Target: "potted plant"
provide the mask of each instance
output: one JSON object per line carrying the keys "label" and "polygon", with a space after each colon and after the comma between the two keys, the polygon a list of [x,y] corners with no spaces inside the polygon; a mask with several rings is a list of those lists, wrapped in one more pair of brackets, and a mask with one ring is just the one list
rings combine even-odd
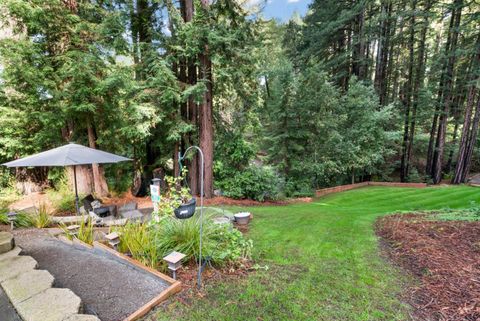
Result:
{"label": "potted plant", "polygon": [[178,177],[172,177],[166,176],[165,179],[167,183],[167,187],[164,194],[161,198],[158,204],[158,213],[155,214],[161,217],[166,217],[172,215],[179,219],[186,219],[191,217],[195,214],[196,206],[196,199],[193,198],[188,187],[182,187],[181,184],[182,180],[185,180],[186,170],[182,170],[182,175]]}
{"label": "potted plant", "polygon": [[179,219],[186,219],[191,217],[194,215],[196,208],[196,199],[192,197],[187,201],[182,202],[174,211],[175,216]]}

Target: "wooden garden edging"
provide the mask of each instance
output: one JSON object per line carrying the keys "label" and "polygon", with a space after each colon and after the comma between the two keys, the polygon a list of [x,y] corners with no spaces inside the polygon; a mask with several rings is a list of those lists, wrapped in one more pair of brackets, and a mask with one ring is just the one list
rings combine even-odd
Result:
{"label": "wooden garden edging", "polygon": [[318,197],[330,194],[335,193],[341,192],[358,188],[366,186],[378,186],[401,187],[424,188],[428,185],[425,183],[411,183],[389,182],[373,182],[369,181],[360,183],[343,185],[322,189],[316,191],[316,196]]}
{"label": "wooden garden edging", "polygon": [[181,282],[170,277],[152,268],[146,266],[140,262],[125,255],[101,243],[94,241],[92,246],[77,239],[71,240],[60,234],[57,239],[65,243],[81,249],[81,248],[109,254],[113,259],[131,267],[143,271],[147,273],[152,274],[166,282],[170,285],[158,295],[127,317],[122,321],[133,321],[137,320],[145,315],[156,306],[172,295],[179,292],[181,289]]}

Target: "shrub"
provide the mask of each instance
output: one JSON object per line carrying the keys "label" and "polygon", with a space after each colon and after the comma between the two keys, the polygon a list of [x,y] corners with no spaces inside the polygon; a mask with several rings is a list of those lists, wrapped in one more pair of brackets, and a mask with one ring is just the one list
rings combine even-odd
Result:
{"label": "shrub", "polygon": [[[228,263],[232,263],[244,258],[249,258],[253,244],[251,240],[246,240],[241,232],[230,226],[215,224],[209,216],[208,216],[204,218],[203,230],[202,251],[202,257],[210,257],[213,263],[220,265]],[[195,217],[187,220],[181,220],[174,218],[167,218],[157,225],[157,236],[156,241],[160,252],[166,255],[172,251],[177,251],[185,254],[188,259],[193,259],[198,260],[199,255],[200,229],[200,216],[196,215]]]}
{"label": "shrub", "polygon": [[7,213],[7,210],[4,210],[0,209],[0,224],[9,224]]}
{"label": "shrub", "polygon": [[224,179],[223,181],[217,183],[217,185],[223,192],[225,196],[237,199],[251,199],[259,201],[272,200],[279,199],[283,184],[282,180],[272,168],[267,166],[263,167],[252,165],[243,171],[235,173],[232,177]]}
{"label": "shrub", "polygon": [[189,187],[182,187],[182,181],[186,178],[187,172],[186,168],[183,168],[181,176],[177,177],[166,176],[165,179],[167,186],[163,193],[159,203],[158,204],[158,211],[152,214],[157,221],[162,218],[174,215],[174,209],[178,208],[181,204],[189,201],[192,197],[188,188]]}
{"label": "shrub", "polygon": [[9,205],[16,201],[21,197],[17,190],[15,189],[13,181],[9,181],[8,185],[5,187],[0,187],[0,208],[4,208],[4,209],[8,208]]}
{"label": "shrub", "polygon": [[[163,257],[174,251],[186,254],[186,260],[198,260],[200,236],[199,232],[200,224],[200,218],[198,214],[189,220],[180,220],[173,217],[166,217],[159,222],[150,225],[130,223],[122,227],[113,229],[120,234],[120,240],[119,251],[131,254],[133,258],[151,267],[157,268],[160,264]],[[251,251],[253,244],[251,240],[246,240],[241,232],[229,226],[214,224],[210,216],[204,216],[202,248],[202,257],[209,257],[214,264],[221,265],[237,262],[242,259],[250,258]]]}
{"label": "shrub", "polygon": [[53,207],[57,213],[74,212],[76,211],[75,206],[75,195],[68,183],[68,179],[65,174],[60,177],[55,185],[55,189],[48,189],[47,192],[48,197],[51,202]]}

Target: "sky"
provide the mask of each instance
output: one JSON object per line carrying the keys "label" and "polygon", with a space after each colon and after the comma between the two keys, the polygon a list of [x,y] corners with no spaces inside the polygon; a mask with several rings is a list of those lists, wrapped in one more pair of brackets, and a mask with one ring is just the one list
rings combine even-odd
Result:
{"label": "sky", "polygon": [[313,0],[268,0],[263,11],[263,15],[267,18],[276,18],[283,22],[288,21],[294,12],[298,13],[303,17],[307,11],[308,6]]}

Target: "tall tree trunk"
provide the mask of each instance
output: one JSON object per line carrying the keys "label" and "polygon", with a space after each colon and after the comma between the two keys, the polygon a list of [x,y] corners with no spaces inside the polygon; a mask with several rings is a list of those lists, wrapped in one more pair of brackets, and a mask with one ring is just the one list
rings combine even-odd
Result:
{"label": "tall tree trunk", "polygon": [[478,75],[475,75],[476,70],[480,67],[480,35],[478,35],[476,43],[476,51],[472,65],[471,75],[469,78],[469,87],[467,100],[467,104],[465,108],[464,119],[462,131],[459,146],[455,171],[452,182],[454,184],[464,183],[470,169],[470,164],[473,153],[473,149],[476,143],[476,136],[478,129],[478,124],[480,97],[478,99],[477,105],[473,122],[473,125],[471,119],[473,106],[477,92],[477,88],[476,81],[478,81]]}
{"label": "tall tree trunk", "polygon": [[415,30],[415,24],[416,16],[415,18],[416,2],[418,0],[412,0],[412,15],[410,20],[409,41],[409,46],[408,77],[407,82],[405,86],[404,95],[402,101],[405,107],[404,122],[404,131],[402,147],[402,153],[400,173],[400,178],[402,182],[408,181],[409,169],[408,150],[410,145],[409,141],[410,135],[410,130],[409,128],[411,116],[410,117],[413,76],[414,54]]}
{"label": "tall tree trunk", "polygon": [[480,118],[480,97],[478,97],[475,112],[475,114],[472,125],[471,134],[468,141],[466,155],[464,163],[465,163],[465,167],[463,172],[461,176],[461,182],[465,182],[469,174],[471,166],[471,162],[473,157],[473,153],[476,145],[479,126]]}
{"label": "tall tree trunk", "polygon": [[378,42],[374,81],[375,87],[379,96],[381,106],[386,105],[387,101],[387,72],[388,58],[390,55],[389,51],[390,47],[390,34],[392,1],[388,0],[383,0],[381,6],[381,16],[382,14],[380,29],[380,34]]}
{"label": "tall tree trunk", "polygon": [[[100,165],[96,164],[92,164],[93,181],[94,189],[95,193],[97,197],[103,197],[107,196],[109,192],[107,183],[105,178],[103,169]],[[88,139],[90,148],[96,149],[96,137],[94,129],[90,120],[87,126]]]}
{"label": "tall tree trunk", "polygon": [[436,147],[434,154],[432,166],[432,179],[435,184],[440,183],[442,176],[442,169],[445,144],[445,140],[447,124],[447,120],[449,115],[452,96],[452,89],[454,68],[456,60],[456,50],[460,24],[462,7],[462,0],[455,0],[454,7],[452,15],[455,20],[454,23],[454,28],[452,33],[451,46],[450,50],[447,54],[448,56],[448,60],[443,93],[443,109],[440,116],[437,134]]}
{"label": "tall tree trunk", "polygon": [[421,31],[419,48],[418,49],[416,66],[415,75],[415,80],[413,85],[412,102],[412,114],[410,126],[410,130],[408,142],[407,153],[406,169],[407,175],[410,173],[410,167],[412,160],[414,140],[418,105],[419,101],[419,95],[420,91],[423,87],[424,78],[425,74],[425,65],[426,37],[429,25],[429,15],[431,4],[431,0],[427,0],[423,12],[424,16],[423,17],[422,27]]}
{"label": "tall tree trunk", "polygon": [[[446,63],[445,63],[441,73],[440,78],[437,96],[437,102],[435,105],[430,132],[429,139],[426,164],[425,173],[430,176],[432,175],[432,171],[434,151],[436,134],[437,130],[438,122],[440,111],[440,106],[442,97],[443,87],[445,75],[444,69],[446,68]],[[437,33],[436,42],[436,48],[435,52],[437,55],[439,51],[440,37],[440,33]],[[445,52],[449,51],[450,41],[450,34],[447,37],[447,42],[445,48]],[[449,31],[451,31],[453,24],[453,17],[450,23]]]}
{"label": "tall tree trunk", "polygon": [[[214,150],[213,139],[214,134],[213,131],[213,87],[212,64],[209,54],[209,48],[208,43],[204,46],[204,51],[199,55],[201,73],[206,85],[206,91],[204,94],[203,101],[200,107],[199,123],[200,135],[200,147],[204,154],[204,193],[206,198],[211,198],[213,195],[213,154]],[[209,10],[209,0],[201,0],[202,9],[208,12]]]}
{"label": "tall tree trunk", "polygon": [[[186,121],[190,122],[195,131],[188,134],[186,138],[186,142],[189,146],[198,144],[197,130],[198,124],[197,118],[198,118],[197,111],[198,107],[194,100],[194,97],[189,97],[187,104],[187,117]],[[193,195],[199,195],[199,185],[198,156],[196,152],[192,157],[188,164],[189,172],[189,179],[191,191]],[[187,83],[191,86],[197,84],[197,68],[194,59],[187,59]],[[187,23],[193,20],[194,6],[193,0],[184,0],[184,21]]]}

